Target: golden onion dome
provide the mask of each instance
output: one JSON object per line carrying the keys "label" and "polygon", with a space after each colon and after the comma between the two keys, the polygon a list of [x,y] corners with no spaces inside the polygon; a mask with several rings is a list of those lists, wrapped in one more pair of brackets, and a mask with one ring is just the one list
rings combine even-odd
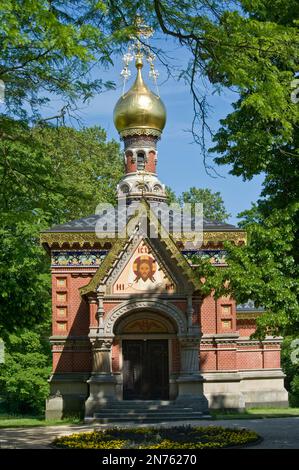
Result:
{"label": "golden onion dome", "polygon": [[161,98],[149,90],[143,80],[141,71],[143,64],[141,59],[136,59],[137,76],[135,82],[129,91],[122,96],[118,101],[114,109],[114,124],[121,136],[129,135],[144,130],[146,134],[150,133],[160,135],[166,123],[166,110]]}

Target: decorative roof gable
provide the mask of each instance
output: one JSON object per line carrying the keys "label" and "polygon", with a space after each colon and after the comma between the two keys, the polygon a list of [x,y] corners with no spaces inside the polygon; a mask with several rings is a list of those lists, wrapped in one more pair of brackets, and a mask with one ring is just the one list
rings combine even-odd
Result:
{"label": "decorative roof gable", "polygon": [[[88,285],[80,289],[81,295],[95,292],[100,285],[105,285],[107,294],[143,293],[160,292],[170,293],[177,292],[192,292],[201,288],[201,283],[188,262],[178,248],[174,240],[154,214],[146,200],[142,200],[140,208],[137,215],[133,216],[127,225],[124,233],[117,240]],[[149,231],[151,236],[147,236]]]}

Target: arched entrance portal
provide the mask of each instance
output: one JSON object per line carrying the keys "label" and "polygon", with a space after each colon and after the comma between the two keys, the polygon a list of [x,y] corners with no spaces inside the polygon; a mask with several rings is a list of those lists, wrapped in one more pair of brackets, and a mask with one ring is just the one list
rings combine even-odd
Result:
{"label": "arched entrance portal", "polygon": [[160,313],[145,310],[143,311],[129,313],[120,319],[114,326],[114,334],[119,346],[119,351],[120,359],[119,363],[121,379],[119,385],[119,391],[123,400],[167,400],[170,396],[170,375],[172,368],[172,353],[171,342],[176,337],[177,331],[174,323]]}

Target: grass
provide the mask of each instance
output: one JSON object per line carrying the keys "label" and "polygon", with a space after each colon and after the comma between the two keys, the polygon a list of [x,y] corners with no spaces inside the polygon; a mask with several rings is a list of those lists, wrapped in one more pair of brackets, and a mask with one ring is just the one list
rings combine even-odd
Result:
{"label": "grass", "polygon": [[24,427],[47,426],[67,425],[72,424],[79,424],[83,421],[77,417],[68,418],[61,420],[55,419],[57,420],[46,420],[41,416],[16,415],[4,413],[0,413],[0,428],[11,428]]}
{"label": "grass", "polygon": [[231,419],[254,419],[275,418],[290,417],[299,416],[299,408],[257,408],[247,409],[247,410],[243,412],[230,411],[220,410],[211,410],[210,413],[213,419],[217,420],[224,419],[230,420]]}
{"label": "grass", "polygon": [[[259,408],[257,409],[249,409],[243,412],[219,410],[211,410],[210,413],[213,420],[249,419],[277,418],[299,416],[299,408]],[[57,419],[53,420],[46,420],[41,416],[33,416],[13,414],[9,414],[4,412],[0,412],[0,428],[34,427],[39,426],[52,426],[76,424],[81,424],[82,422],[81,418],[77,417],[72,417],[61,420]]]}

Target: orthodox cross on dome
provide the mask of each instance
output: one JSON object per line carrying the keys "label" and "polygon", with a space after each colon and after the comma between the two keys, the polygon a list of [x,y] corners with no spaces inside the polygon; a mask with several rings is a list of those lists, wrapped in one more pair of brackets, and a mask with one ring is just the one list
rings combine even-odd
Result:
{"label": "orthodox cross on dome", "polygon": [[131,36],[132,42],[133,43],[129,44],[127,52],[123,56],[123,68],[120,74],[123,79],[123,96],[125,92],[125,86],[126,82],[131,76],[130,64],[135,58],[136,65],[143,66],[143,60],[144,56],[149,65],[150,68],[149,73],[149,77],[154,81],[156,88],[157,94],[159,97],[159,91],[157,81],[159,74],[158,70],[155,67],[154,63],[156,56],[152,51],[149,45],[149,38],[153,36],[154,32],[153,28],[145,24],[143,18],[137,15],[135,20],[134,25],[136,29],[136,33]]}

